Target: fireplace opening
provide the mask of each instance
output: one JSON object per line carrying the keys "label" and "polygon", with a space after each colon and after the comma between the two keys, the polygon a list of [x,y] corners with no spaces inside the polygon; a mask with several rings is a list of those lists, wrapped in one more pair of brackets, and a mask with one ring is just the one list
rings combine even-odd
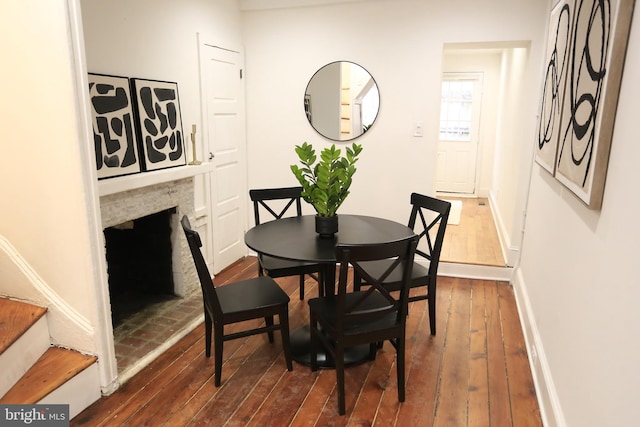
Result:
{"label": "fireplace opening", "polygon": [[152,304],[175,298],[172,260],[171,219],[177,210],[173,208],[104,229],[109,288],[113,328],[117,326],[129,317]]}

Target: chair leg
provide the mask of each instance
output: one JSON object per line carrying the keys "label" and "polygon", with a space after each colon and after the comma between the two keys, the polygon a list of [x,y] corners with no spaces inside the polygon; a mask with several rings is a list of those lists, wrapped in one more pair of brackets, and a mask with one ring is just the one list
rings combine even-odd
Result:
{"label": "chair leg", "polygon": [[[267,327],[270,327],[274,325],[274,320],[273,316],[266,316],[265,319],[265,323]],[[267,333],[270,344],[274,342],[274,336],[273,331],[270,331],[268,332]]]}
{"label": "chair leg", "polygon": [[299,298],[300,300],[304,300],[305,288],[305,275],[303,274],[301,274],[299,280],[300,283],[299,288]]}
{"label": "chair leg", "polygon": [[288,371],[293,371],[292,361],[290,340],[289,329],[288,310],[288,306],[285,306],[279,314],[279,318],[281,335],[286,364]]}
{"label": "chair leg", "polygon": [[344,415],[346,411],[345,408],[345,389],[344,366],[344,349],[342,345],[338,345],[335,350],[336,350],[335,365],[337,381],[338,401],[338,407],[339,415]]}
{"label": "chair leg", "polygon": [[221,376],[223,356],[223,340],[224,326],[221,324],[215,324],[214,339],[214,361],[214,383],[216,387],[219,387],[221,383]]}
{"label": "chair leg", "polygon": [[397,378],[398,398],[399,402],[405,402],[405,338],[406,337],[402,336],[397,339],[397,346],[396,350],[397,354]]}
{"label": "chair leg", "polygon": [[204,319],[205,317],[205,351],[206,357],[210,357],[211,355],[211,349],[212,327],[212,320],[205,308]]}
{"label": "chair leg", "polygon": [[325,296],[324,287],[324,271],[321,269],[318,273],[318,293],[319,297],[323,297]]}
{"label": "chair leg", "polygon": [[436,289],[435,285],[429,284],[428,289],[428,301],[427,299],[428,306],[430,326],[431,335],[436,336]]}
{"label": "chair leg", "polygon": [[380,343],[370,343],[369,347],[369,359],[373,361],[376,357],[376,353],[378,348],[378,344]]}

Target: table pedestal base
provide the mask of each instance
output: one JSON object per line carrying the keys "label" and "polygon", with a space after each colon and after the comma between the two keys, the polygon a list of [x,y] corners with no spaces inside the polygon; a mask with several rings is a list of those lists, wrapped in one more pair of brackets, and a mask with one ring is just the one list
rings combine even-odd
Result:
{"label": "table pedestal base", "polygon": [[[290,336],[292,355],[293,360],[305,366],[310,366],[310,327],[306,325],[292,332]],[[357,365],[365,362],[369,360],[369,345],[361,345],[361,346],[345,348],[345,367]],[[318,364],[318,368],[328,369],[335,368],[335,363],[321,344],[317,354]]]}

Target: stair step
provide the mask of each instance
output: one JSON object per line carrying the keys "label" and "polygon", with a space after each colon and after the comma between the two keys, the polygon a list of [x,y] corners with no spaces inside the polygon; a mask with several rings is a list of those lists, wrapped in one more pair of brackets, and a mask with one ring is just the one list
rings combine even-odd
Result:
{"label": "stair step", "polygon": [[7,393],[37,360],[50,348],[51,344],[46,313],[47,309],[27,303],[12,300],[5,298],[0,298],[0,365],[2,369],[0,373],[0,397]]}
{"label": "stair step", "polygon": [[36,404],[46,396],[82,371],[95,363],[97,359],[95,356],[88,356],[75,351],[52,346],[23,376],[0,400],[0,404]]}
{"label": "stair step", "polygon": [[46,313],[47,309],[45,308],[22,302],[11,300],[7,298],[0,298],[0,332],[0,354],[2,354],[15,342],[34,324]]}

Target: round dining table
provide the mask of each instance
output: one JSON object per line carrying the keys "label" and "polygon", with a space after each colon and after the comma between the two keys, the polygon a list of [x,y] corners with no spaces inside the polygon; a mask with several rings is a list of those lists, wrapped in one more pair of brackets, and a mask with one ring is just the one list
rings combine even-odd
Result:
{"label": "round dining table", "polygon": [[[324,282],[318,286],[324,286],[324,295],[335,295],[336,265],[335,248],[337,244],[367,244],[391,242],[413,236],[415,232],[405,225],[391,220],[369,216],[341,214],[338,218],[338,232],[331,237],[320,237],[315,230],[315,215],[308,215],[285,218],[263,223],[248,230],[245,235],[245,244],[255,252],[283,259],[326,264],[323,274]],[[311,338],[308,325],[294,331],[291,335],[292,355],[294,360],[305,365],[310,365],[309,343]],[[345,353],[345,365],[352,365],[365,361],[370,353],[367,345],[348,349]],[[333,361],[323,352],[318,353],[318,364],[322,367],[334,367]]]}

